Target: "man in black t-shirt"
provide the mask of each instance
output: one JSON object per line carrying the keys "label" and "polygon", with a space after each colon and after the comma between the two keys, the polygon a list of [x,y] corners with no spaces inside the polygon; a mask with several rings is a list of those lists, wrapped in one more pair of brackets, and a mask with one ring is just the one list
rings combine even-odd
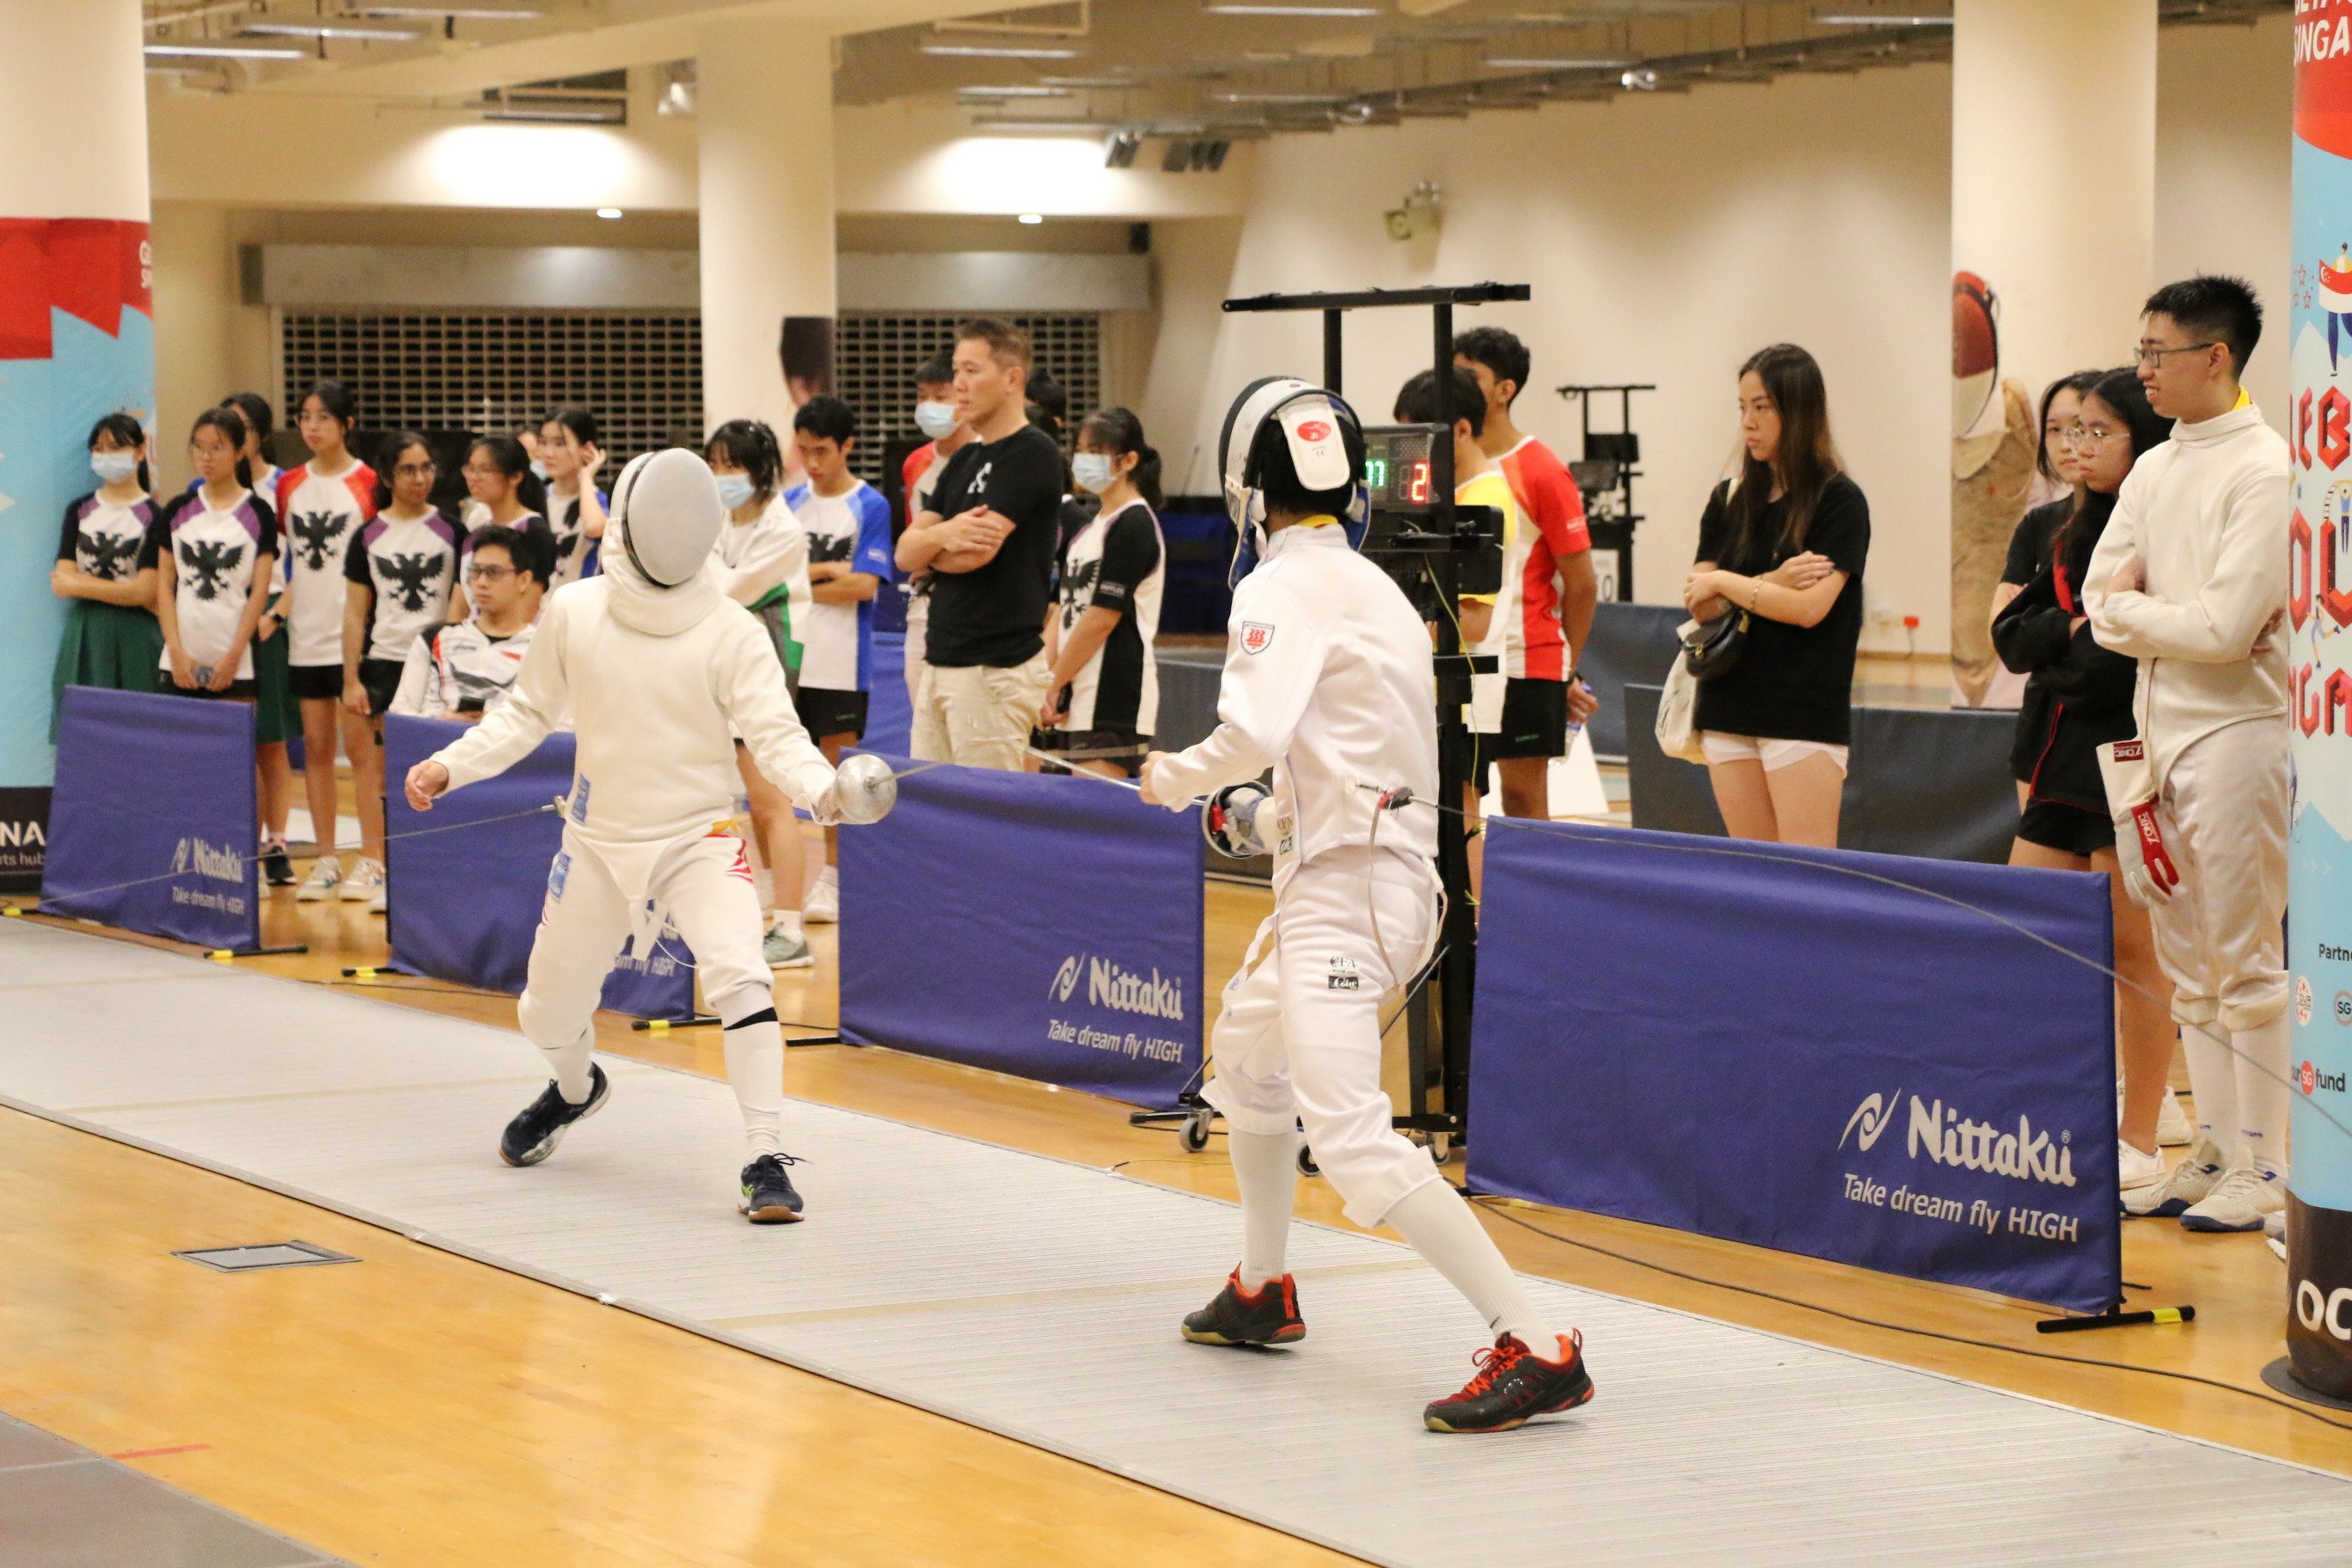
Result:
{"label": "man in black t-shirt", "polygon": [[1031,349],[1026,334],[1001,321],[980,318],[961,328],[953,356],[957,405],[975,437],[957,452],[940,475],[928,509],[917,516],[898,542],[895,561],[901,571],[934,573],[926,650],[928,666],[916,696],[911,750],[918,759],[1012,771],[1023,769],[1032,721],[1044,699],[1049,672],[1042,638],[1064,489],[1063,457],[1052,437],[1030,424],[1024,406]]}

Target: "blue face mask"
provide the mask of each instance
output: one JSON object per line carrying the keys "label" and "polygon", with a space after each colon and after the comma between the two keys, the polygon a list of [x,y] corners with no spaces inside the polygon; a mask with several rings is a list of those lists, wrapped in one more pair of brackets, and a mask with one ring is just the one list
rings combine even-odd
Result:
{"label": "blue face mask", "polygon": [[1099,496],[1114,483],[1113,459],[1107,455],[1082,451],[1075,455],[1071,463],[1075,484],[1089,492]]}
{"label": "blue face mask", "polygon": [[135,453],[121,452],[92,452],[89,458],[91,471],[104,483],[116,483],[134,478],[139,461]]}
{"label": "blue face mask", "polygon": [[755,488],[748,476],[740,473],[727,473],[714,476],[722,505],[730,512],[745,505],[753,498]]}
{"label": "blue face mask", "polygon": [[958,410],[953,404],[926,401],[918,404],[915,412],[915,422],[925,436],[934,441],[942,439],[953,432],[959,421]]}

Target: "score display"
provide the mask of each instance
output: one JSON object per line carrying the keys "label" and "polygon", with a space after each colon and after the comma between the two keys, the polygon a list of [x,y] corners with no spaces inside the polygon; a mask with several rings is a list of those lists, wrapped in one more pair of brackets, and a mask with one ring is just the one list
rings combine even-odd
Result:
{"label": "score display", "polygon": [[1372,427],[1365,432],[1367,452],[1363,479],[1373,509],[1423,510],[1433,503],[1431,448],[1433,432],[1426,426]]}

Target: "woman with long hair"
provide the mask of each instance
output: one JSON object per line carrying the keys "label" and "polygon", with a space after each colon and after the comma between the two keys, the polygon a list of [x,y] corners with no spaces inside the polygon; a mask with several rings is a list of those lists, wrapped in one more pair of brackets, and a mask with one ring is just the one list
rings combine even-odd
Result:
{"label": "woman with long hair", "polygon": [[2167,1171],[2158,1150],[2158,1125],[2176,1037],[2169,1012],[2172,987],[2158,965],[2148,916],[2127,895],[2095,747],[2136,734],[2133,703],[2139,663],[2095,643],[2082,605],[2084,574],[2126,479],[2139,457],[2168,438],[2171,422],[2154,412],[2133,368],[2107,373],[2079,395],[2078,421],[2067,432],[2078,489],[2070,514],[2052,538],[2032,578],[1992,624],[1993,643],[2004,665],[2029,677],[2011,761],[2028,790],[2010,861],[2017,866],[2105,872],[2110,883],[2116,971],[2133,984],[2117,987],[2116,1010],[2122,1090],[2119,1121],[2119,1174],[2126,1199],[2161,1182]]}
{"label": "woman with long hair", "polygon": [[565,406],[548,415],[541,422],[533,450],[534,471],[541,473],[546,484],[545,511],[556,549],[552,574],[545,584],[550,590],[596,572],[595,555],[606,527],[606,495],[597,488],[597,478],[606,460],[596,416],[585,407]]}
{"label": "woman with long hair", "polygon": [[1160,455],[1146,439],[1139,417],[1124,407],[1108,407],[1087,416],[1079,427],[1074,482],[1098,499],[1098,510],[1062,545],[1057,603],[1048,607],[1043,637],[1052,669],[1037,719],[1042,748],[1087,753],[1068,766],[1117,777],[1131,777],[1148,751],[1156,721],[1158,689],[1154,652],[1167,557],[1156,510],[1161,502]]}
{"label": "woman with long hair", "polygon": [[1863,619],[1862,577],[1871,539],[1867,500],[1844,469],[1832,437],[1823,376],[1813,356],[1798,346],[1779,343],[1758,353],[1742,364],[1738,381],[1742,451],[1738,475],[1715,489],[1703,517],[1697,559],[1685,584],[1685,603],[1694,618],[1709,624],[1727,616],[1746,617],[1738,659],[1700,681],[1695,716],[1718,808],[1732,837],[1834,847],[1850,736],[1853,674]]}
{"label": "woman with long hair", "polygon": [[252,470],[244,452],[247,426],[236,410],[225,406],[205,411],[191,426],[190,453],[200,484],[156,513],[141,552],[139,567],[158,569],[155,605],[165,645],[159,661],[157,689],[182,695],[254,701],[257,690],[252,645],[271,590],[278,542],[275,513],[251,489]]}
{"label": "woman with long hair", "polygon": [[[478,507],[480,521],[468,527],[495,525],[512,529],[524,535],[537,559],[531,565],[545,579],[552,576],[557,551],[556,539],[545,515],[548,504],[544,486],[532,469],[533,459],[517,437],[495,434],[476,438],[468,448],[462,472],[470,501]],[[447,607],[451,622],[464,619],[472,610],[466,597],[461,566],[460,580]]]}
{"label": "woman with long hair", "polygon": [[[137,563],[154,516],[144,431],[135,416],[119,412],[100,418],[89,432],[87,450],[98,488],[68,505],[51,580],[52,593],[69,603],[53,676],[53,692],[58,700],[68,684],[152,692],[164,642],[156,615],[156,568]],[[54,707],[50,738],[57,739]]]}

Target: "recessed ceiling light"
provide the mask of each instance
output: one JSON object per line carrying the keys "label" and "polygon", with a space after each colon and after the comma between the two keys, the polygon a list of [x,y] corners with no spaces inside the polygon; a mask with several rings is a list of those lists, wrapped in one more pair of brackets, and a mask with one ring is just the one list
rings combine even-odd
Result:
{"label": "recessed ceiling light", "polygon": [[978,85],[960,87],[956,89],[959,96],[971,98],[1006,99],[1015,98],[1036,99],[1066,98],[1072,95],[1067,88],[1055,86]]}
{"label": "recessed ceiling light", "polygon": [[418,5],[370,5],[356,8],[352,14],[372,17],[391,18],[411,17],[434,19],[449,18],[463,20],[511,20],[532,19],[541,15],[537,9]]}
{"label": "recessed ceiling light", "polygon": [[144,46],[144,54],[152,57],[176,57],[214,58],[302,59],[308,58],[307,52],[299,49],[283,47],[152,44]]}
{"label": "recessed ceiling light", "polygon": [[1308,92],[1271,92],[1236,91],[1211,94],[1213,100],[1233,103],[1283,105],[1329,105],[1342,101],[1342,95]]}
{"label": "recessed ceiling light", "polygon": [[1036,213],[1024,213],[1018,216],[1017,221],[1021,224],[1026,226],[1035,226],[1042,225],[1044,221],[1043,215]]}
{"label": "recessed ceiling light", "polygon": [[1003,59],[1071,59],[1079,58],[1079,50],[1066,47],[1021,45],[993,46],[928,43],[919,46],[919,52],[933,57]]}
{"label": "recessed ceiling light", "polygon": [[257,22],[245,25],[241,31],[247,36],[299,37],[341,40],[386,41],[414,41],[418,36],[414,30],[341,26],[329,25],[288,24]]}
{"label": "recessed ceiling light", "polygon": [[620,219],[625,216],[622,208],[606,206],[596,209],[595,215],[599,219],[613,220]]}
{"label": "recessed ceiling light", "polygon": [[1485,59],[1483,65],[1494,68],[1562,69],[1591,68],[1596,69],[1621,69],[1631,62],[1622,58],[1496,57]]}
{"label": "recessed ceiling light", "polygon": [[1379,6],[1362,5],[1297,3],[1276,3],[1270,0],[1208,0],[1202,9],[1211,14],[1226,16],[1328,18],[1365,18],[1381,15]]}

